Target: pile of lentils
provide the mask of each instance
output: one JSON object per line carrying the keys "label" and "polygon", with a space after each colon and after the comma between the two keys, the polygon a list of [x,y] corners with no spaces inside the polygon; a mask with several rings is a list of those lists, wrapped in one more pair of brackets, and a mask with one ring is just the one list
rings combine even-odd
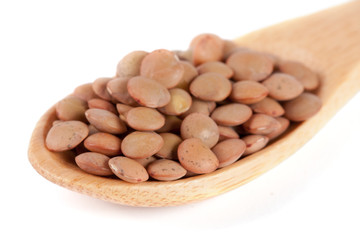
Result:
{"label": "pile of lentils", "polygon": [[232,41],[224,40],[213,34],[202,34],[195,37],[186,51],[172,51],[160,49],[151,52],[134,51],[125,56],[118,64],[115,77],[98,78],[93,82],[78,86],[71,95],[56,103],[56,115],[58,119],[54,121],[46,137],[46,146],[51,152],[74,151],[76,165],[87,173],[100,176],[116,176],[126,182],[137,183],[149,180],[156,181],[170,181],[201,174],[206,174],[227,166],[265,147],[269,142],[279,137],[288,129],[291,122],[301,122],[315,115],[321,109],[321,100],[312,92],[319,87],[319,78],[313,71],[299,62],[282,60],[273,55],[238,46]]}

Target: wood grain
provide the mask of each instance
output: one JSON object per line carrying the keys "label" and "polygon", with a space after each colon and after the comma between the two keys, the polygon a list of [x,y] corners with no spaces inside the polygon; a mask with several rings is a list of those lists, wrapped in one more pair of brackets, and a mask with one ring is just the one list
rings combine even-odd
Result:
{"label": "wood grain", "polygon": [[321,86],[317,93],[323,101],[323,108],[316,116],[294,128],[283,137],[264,149],[229,166],[209,174],[168,182],[146,182],[139,184],[127,183],[117,179],[112,179],[94,176],[83,172],[75,165],[72,153],[54,153],[47,150],[44,144],[46,134],[55,118],[55,111],[54,107],[47,111],[38,122],[31,138],[28,154],[32,166],[45,178],[68,189],[97,198],[116,203],[134,206],[173,206],[206,199],[234,189],[248,182],[277,165],[293,153],[314,136],[317,131],[360,89],[360,1],[355,1],[308,16],[289,21],[251,33],[236,40],[238,44],[275,54],[284,59],[300,61],[318,72],[322,79]]}

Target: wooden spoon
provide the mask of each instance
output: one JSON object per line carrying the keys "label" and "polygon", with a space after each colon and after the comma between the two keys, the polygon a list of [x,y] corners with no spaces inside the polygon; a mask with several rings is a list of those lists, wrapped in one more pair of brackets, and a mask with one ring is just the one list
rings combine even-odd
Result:
{"label": "wooden spoon", "polygon": [[56,153],[48,151],[44,143],[45,137],[55,117],[55,111],[54,107],[47,111],[38,122],[31,138],[28,155],[32,165],[40,174],[49,180],[68,189],[111,202],[134,206],[164,206],[179,205],[212,197],[231,190],[248,182],[277,165],[293,153],[309,140],[360,88],[360,1],[354,1],[349,3],[308,16],[289,21],[251,33],[236,40],[238,44],[277,55],[283,59],[300,61],[319,73],[322,80],[320,88],[317,93],[323,102],[323,107],[317,115],[301,124],[295,128],[283,137],[264,149],[229,166],[218,170],[212,173],[169,182],[155,182],[151,181],[138,184],[127,183],[118,179],[113,179],[95,176],[85,173],[74,164],[72,153]]}

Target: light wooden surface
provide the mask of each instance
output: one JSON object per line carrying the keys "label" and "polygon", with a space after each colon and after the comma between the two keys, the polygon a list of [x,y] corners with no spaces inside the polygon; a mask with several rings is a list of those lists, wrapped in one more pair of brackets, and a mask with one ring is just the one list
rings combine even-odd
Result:
{"label": "light wooden surface", "polygon": [[147,182],[139,184],[131,184],[115,179],[109,179],[90,175],[83,172],[74,163],[71,154],[50,152],[45,148],[44,141],[47,132],[55,118],[55,111],[53,107],[43,115],[36,126],[31,139],[28,154],[32,166],[45,178],[68,189],[108,201],[121,204],[135,206],[167,206],[178,205],[201,200],[229,191],[246,183],[274,167],[293,153],[311,138],[360,88],[360,1],[356,1],[312,15],[289,21],[261,30],[252,33],[236,40],[239,44],[278,55],[284,59],[294,59],[302,62],[318,72],[322,80],[322,84],[318,93],[323,102],[323,108],[315,117],[299,125],[285,136],[261,151],[245,158],[229,166],[212,173],[171,182]]}

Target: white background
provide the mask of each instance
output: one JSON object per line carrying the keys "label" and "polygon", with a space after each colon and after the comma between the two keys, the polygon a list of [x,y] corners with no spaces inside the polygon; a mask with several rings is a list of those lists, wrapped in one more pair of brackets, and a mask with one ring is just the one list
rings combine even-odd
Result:
{"label": "white background", "polygon": [[224,38],[232,39],[257,29],[345,2],[341,0],[315,1],[225,1],[21,1],[1,1],[0,3],[0,50],[1,112],[0,219],[0,239],[164,239],[193,238],[251,239],[360,239],[359,227],[360,223],[360,173],[359,139],[360,127],[360,94],[356,95],[316,136],[294,155],[272,170],[248,184],[230,192],[203,202],[178,207],[158,208],[139,208],[120,206],[85,196],[60,187],[44,179],[30,165],[27,158],[27,149],[30,136],[36,122],[49,107],[72,91],[74,87],[103,76],[113,76],[118,60],[132,50],[153,50],[158,48],[177,49],[186,49],[190,41],[195,35],[205,32],[215,33]]}

